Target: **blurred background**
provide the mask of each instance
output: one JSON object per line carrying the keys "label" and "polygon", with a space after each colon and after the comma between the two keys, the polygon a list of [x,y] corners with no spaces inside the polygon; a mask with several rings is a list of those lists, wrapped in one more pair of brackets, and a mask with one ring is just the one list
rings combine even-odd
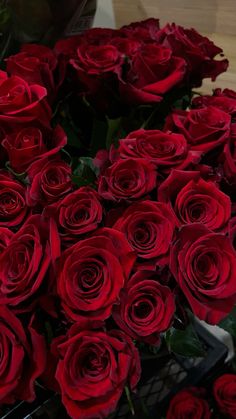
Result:
{"label": "blurred background", "polygon": [[[230,60],[230,65],[227,72],[218,77],[215,83],[208,81],[204,82],[204,86],[200,90],[206,92],[211,92],[212,88],[219,86],[236,90],[236,0],[127,0],[113,0],[114,17],[116,27],[135,21],[152,17],[160,18],[161,26],[168,22],[173,22],[188,27],[193,27],[213,40],[218,46],[222,47],[226,56]],[[101,0],[101,4],[107,0]]]}

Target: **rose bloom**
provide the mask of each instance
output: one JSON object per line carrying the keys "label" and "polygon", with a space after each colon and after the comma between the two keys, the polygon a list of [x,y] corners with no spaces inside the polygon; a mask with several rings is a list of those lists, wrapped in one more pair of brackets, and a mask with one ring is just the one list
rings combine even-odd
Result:
{"label": "rose bloom", "polygon": [[124,233],[138,257],[147,260],[158,258],[159,263],[163,263],[168,261],[168,254],[173,237],[176,224],[176,220],[169,206],[165,204],[147,200],[135,203],[128,207],[118,219],[112,227]]}
{"label": "rose bloom", "polygon": [[55,156],[52,158],[44,158],[37,161],[32,164],[27,171],[29,183],[27,190],[27,201],[28,205],[34,207],[36,206],[43,207],[53,203],[61,199],[72,190],[71,167],[67,163],[60,159],[60,157]]}
{"label": "rose bloom", "polygon": [[223,166],[223,175],[227,181],[231,186],[231,184],[235,185],[236,183],[236,123],[231,124],[231,129],[230,138],[225,145],[221,157],[220,155],[220,160]]}
{"label": "rose bloom", "polygon": [[220,89],[216,89],[213,91],[213,95],[201,95],[194,98],[191,104],[192,108],[201,108],[209,106],[214,106],[231,115],[233,119],[236,118],[236,92],[225,89],[223,91]]}
{"label": "rose bloom", "polygon": [[222,414],[229,418],[236,419],[236,397],[235,399],[236,391],[236,374],[224,374],[217,379],[214,383],[213,388],[213,394],[216,402]]}
{"label": "rose bloom", "polygon": [[118,300],[120,291],[129,276],[136,258],[124,234],[115,230],[106,228],[98,229],[91,237],[79,241],[73,246],[67,249],[61,257],[58,275],[57,289],[65,314],[74,321],[78,321],[82,324],[90,325],[94,321],[104,320],[109,317],[111,313],[113,304]]}
{"label": "rose bloom", "polygon": [[47,103],[46,98],[47,92],[45,88],[37,84],[31,85],[21,78],[16,76],[8,77],[7,74],[1,71],[0,74],[0,122],[3,129],[6,133],[10,133],[26,124],[36,121],[43,126],[49,127],[51,116],[51,111]]}
{"label": "rose bloom", "polygon": [[103,209],[96,191],[89,187],[82,187],[69,194],[59,202],[55,204],[48,210],[56,222],[61,241],[65,247],[76,243],[79,239],[84,238],[85,235],[97,229],[102,220],[103,214]]}
{"label": "rose bloom", "polygon": [[7,58],[7,70],[8,74],[20,77],[24,79],[27,83],[32,84],[37,84],[45,87],[50,97],[54,94],[56,89],[55,82],[55,71],[58,65],[57,58],[54,52],[49,48],[43,45],[31,44],[24,44],[21,48],[20,52]]}
{"label": "rose bloom", "polygon": [[171,205],[179,221],[180,225],[194,223],[202,223],[211,230],[217,230],[221,231],[226,229],[231,216],[231,202],[229,196],[225,194],[218,188],[214,182],[206,181],[201,178],[199,172],[173,170],[169,176],[160,186],[158,190],[158,200],[167,204]]}
{"label": "rose bloom", "polygon": [[149,18],[147,19],[142,21],[134,22],[128,25],[123,26],[120,31],[123,34],[129,39],[138,39],[143,42],[147,42],[154,41],[158,39],[158,34],[160,30],[159,19],[153,18]]}
{"label": "rose bloom", "polygon": [[8,245],[9,244],[12,237],[14,233],[10,230],[7,228],[1,227],[0,225],[0,255],[3,251]]}
{"label": "rose bloom", "polygon": [[188,301],[194,314],[200,319],[212,324],[217,324],[231,311],[236,301],[236,285],[235,280],[236,258],[236,253],[229,238],[219,233],[215,233],[205,227],[203,224],[196,223],[182,227],[178,234],[175,243],[171,246],[170,263],[170,269],[184,295]]}
{"label": "rose bloom", "polygon": [[204,400],[205,392],[203,389],[197,388],[192,387],[192,388],[182,390],[174,396],[170,403],[167,413],[167,419],[189,419],[190,417],[194,419],[209,419],[212,417],[211,413],[210,408],[206,400]]}
{"label": "rose bloom", "polygon": [[157,345],[160,341],[159,333],[166,331],[170,327],[174,317],[175,309],[175,304],[174,295],[168,287],[161,285],[155,272],[154,271],[141,271],[136,273],[130,278],[121,292],[120,303],[114,306],[113,313],[113,318],[121,329],[134,339],[138,339],[147,343]]}
{"label": "rose bloom", "polygon": [[143,159],[129,159],[125,160],[119,160],[105,170],[100,176],[98,180],[98,194],[105,199],[116,201],[124,199],[127,200],[132,200],[140,198],[150,192],[155,188],[157,175],[156,173],[155,166],[151,163]]}
{"label": "rose bloom", "polygon": [[191,151],[183,134],[167,133],[157,130],[147,130],[141,129],[130,133],[126,138],[120,140],[118,150],[120,157],[125,159],[130,158],[145,158],[155,164],[159,171],[166,174],[170,172],[172,168],[184,169],[188,167],[191,163],[199,161],[201,154],[198,152]]}
{"label": "rose bloom", "polygon": [[24,186],[19,182],[12,177],[7,171],[0,171],[0,227],[16,228],[20,226],[26,218],[29,211],[26,204],[26,190]]}
{"label": "rose bloom", "polygon": [[227,59],[220,60],[216,60],[215,56],[222,53],[222,49],[216,46],[212,41],[198,33],[195,29],[187,29],[174,23],[170,24],[168,23],[165,27],[160,30],[158,34],[158,41],[167,47],[172,49],[176,56],[184,58],[188,64],[187,68],[188,78],[192,86],[197,87],[201,86],[202,79],[210,77],[214,81],[218,75],[227,70],[229,63]]}
{"label": "rose bloom", "polygon": [[[35,304],[37,300],[35,295],[39,290],[45,280],[49,265],[52,258],[52,253],[46,238],[49,234],[45,228],[40,215],[30,216],[20,230],[11,237],[7,245],[0,255],[0,304],[6,304],[16,311],[29,311],[31,308],[30,303]],[[31,300],[34,295],[34,300]]]}
{"label": "rose bloom", "polygon": [[61,389],[62,401],[71,418],[88,419],[95,418],[100,419],[107,417],[110,413],[114,411],[126,385],[129,385],[130,389],[134,390],[140,378],[140,364],[138,351],[133,344],[131,339],[119,330],[106,332],[98,330],[81,331],[78,324],[74,324],[69,331],[67,340],[59,345],[58,349],[60,354],[60,358],[56,373],[56,377]]}
{"label": "rose bloom", "polygon": [[2,142],[3,147],[6,149],[11,166],[15,172],[22,173],[27,170],[31,163],[40,158],[48,157],[57,154],[67,143],[67,137],[63,129],[58,125],[54,130],[43,130],[35,126],[26,127],[5,137]]}
{"label": "rose bloom", "polygon": [[186,69],[186,62],[181,58],[175,57],[170,49],[161,46],[154,43],[149,43],[143,45],[132,57],[130,65],[130,69],[127,74],[120,81],[120,93],[123,100],[131,104],[133,103],[138,104],[154,102],[158,102],[162,100],[162,96],[167,92],[180,84],[184,78]]}
{"label": "rose bloom", "polygon": [[216,107],[210,106],[199,109],[195,109],[188,111],[175,111],[166,118],[165,130],[183,134],[191,146],[192,150],[204,152],[205,153],[213,150],[219,146],[224,144],[228,141],[230,134],[230,129],[231,119],[230,115]]}
{"label": "rose bloom", "polygon": [[36,379],[41,375],[44,370],[46,363],[46,347],[44,339],[37,331],[34,324],[34,317],[32,317],[30,322],[25,329],[19,319],[5,305],[0,305],[0,350],[1,354],[0,365],[0,400],[1,404],[12,404],[19,400],[23,400],[31,403],[35,398],[34,384]]}

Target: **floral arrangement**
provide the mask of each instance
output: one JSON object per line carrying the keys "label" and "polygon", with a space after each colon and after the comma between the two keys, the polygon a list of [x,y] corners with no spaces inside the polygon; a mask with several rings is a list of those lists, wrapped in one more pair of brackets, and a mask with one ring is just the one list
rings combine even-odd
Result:
{"label": "floral arrangement", "polygon": [[18,400],[32,401],[35,397],[35,381],[61,394],[62,401],[70,417],[84,419],[106,418],[115,409],[124,390],[129,400],[140,379],[142,353],[158,354],[163,348],[185,355],[204,356],[204,351],[192,325],[193,315],[211,324],[221,324],[227,328],[227,318],[236,303],[236,238],[235,196],[236,180],[236,92],[216,89],[212,96],[195,95],[193,89],[200,86],[205,77],[215,78],[227,69],[228,61],[220,56],[223,51],[193,29],[185,29],[172,23],[160,28],[158,20],[150,19],[118,29],[91,29],[78,36],[58,41],[53,49],[42,45],[24,44],[18,53],[5,59],[5,70],[0,73],[0,303],[0,336],[1,358],[0,365],[0,405],[11,404]]}

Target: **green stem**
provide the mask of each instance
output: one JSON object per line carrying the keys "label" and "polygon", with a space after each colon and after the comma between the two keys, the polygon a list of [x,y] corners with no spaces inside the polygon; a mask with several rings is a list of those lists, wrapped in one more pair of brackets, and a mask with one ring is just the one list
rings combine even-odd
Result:
{"label": "green stem", "polygon": [[128,387],[129,386],[125,386],[125,391],[127,399],[131,413],[134,417],[135,413],[135,411],[133,403],[131,398],[130,391]]}

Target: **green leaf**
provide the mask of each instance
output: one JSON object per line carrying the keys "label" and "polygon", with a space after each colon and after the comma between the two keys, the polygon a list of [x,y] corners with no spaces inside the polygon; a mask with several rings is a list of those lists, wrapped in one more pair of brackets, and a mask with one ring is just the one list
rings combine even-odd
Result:
{"label": "green leaf", "polygon": [[185,330],[179,330],[172,328],[167,332],[165,337],[167,345],[170,351],[183,356],[192,357],[201,357],[205,356],[205,352],[199,339],[197,334],[194,329],[193,325],[190,323]]}
{"label": "green leaf", "polygon": [[78,187],[85,186],[89,185],[92,186],[95,184],[99,170],[97,167],[95,167],[93,163],[93,159],[88,157],[83,157],[79,159],[79,163],[77,167],[74,171],[72,176],[72,180]]}
{"label": "green leaf", "polygon": [[90,147],[91,155],[94,156],[97,152],[98,150],[107,148],[106,147],[106,141],[108,129],[108,125],[106,120],[96,119],[98,118],[94,117],[93,122],[93,123]]}
{"label": "green leaf", "polygon": [[112,119],[107,118],[107,122],[108,126],[106,138],[106,149],[109,149],[113,143],[116,146],[119,139],[119,133],[121,129],[121,126],[122,118]]}
{"label": "green leaf", "polygon": [[230,314],[218,324],[218,326],[230,333],[234,341],[236,341],[236,307],[234,307]]}

